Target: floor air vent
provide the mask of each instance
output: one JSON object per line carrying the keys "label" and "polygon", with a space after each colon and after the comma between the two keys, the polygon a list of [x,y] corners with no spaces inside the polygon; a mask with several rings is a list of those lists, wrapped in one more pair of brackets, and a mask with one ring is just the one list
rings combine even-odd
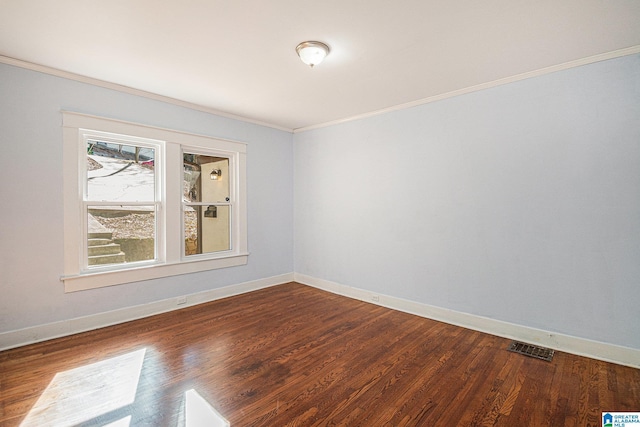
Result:
{"label": "floor air vent", "polygon": [[516,341],[512,341],[508,349],[510,351],[518,353],[547,361],[551,361],[554,354],[554,350],[546,348],[524,343]]}

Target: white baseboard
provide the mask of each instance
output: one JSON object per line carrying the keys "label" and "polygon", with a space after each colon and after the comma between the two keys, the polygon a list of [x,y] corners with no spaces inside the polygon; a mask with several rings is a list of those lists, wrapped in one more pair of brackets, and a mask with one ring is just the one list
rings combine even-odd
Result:
{"label": "white baseboard", "polygon": [[[297,273],[289,273],[281,275],[238,284],[188,295],[186,304],[177,305],[175,297],[151,303],[27,328],[8,332],[0,333],[0,351],[12,348],[87,331],[146,317],[265,288],[293,281],[344,296],[408,313],[458,326],[507,338],[540,345],[569,353],[640,369],[640,350],[537,329],[479,316],[376,293]],[[379,301],[372,301],[372,295],[378,295]]]}
{"label": "white baseboard", "polygon": [[293,281],[294,273],[280,275],[210,290],[186,296],[186,303],[178,305],[176,297],[153,302],[148,304],[140,305],[52,323],[40,325],[18,330],[0,333],[0,351],[25,345],[96,329],[179,309],[268,287]]}
{"label": "white baseboard", "polygon": [[[295,272],[294,280],[299,283],[344,296],[408,313],[454,325],[506,338],[539,345],[568,353],[637,368],[640,368],[640,350],[542,330],[484,317],[433,306],[373,292],[301,274]],[[372,299],[374,295],[378,297],[378,302]]]}

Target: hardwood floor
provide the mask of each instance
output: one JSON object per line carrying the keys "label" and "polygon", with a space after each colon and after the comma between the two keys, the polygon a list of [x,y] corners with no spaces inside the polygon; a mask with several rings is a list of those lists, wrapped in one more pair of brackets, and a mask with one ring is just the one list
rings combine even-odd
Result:
{"label": "hardwood floor", "polygon": [[506,351],[510,341],[338,296],[295,283],[291,283],[114,326],[0,353],[0,423],[4,426],[22,425],[47,426],[176,426],[217,425],[214,409],[233,426],[570,426],[600,426],[601,411],[640,411],[640,370],[558,352],[550,363]]}

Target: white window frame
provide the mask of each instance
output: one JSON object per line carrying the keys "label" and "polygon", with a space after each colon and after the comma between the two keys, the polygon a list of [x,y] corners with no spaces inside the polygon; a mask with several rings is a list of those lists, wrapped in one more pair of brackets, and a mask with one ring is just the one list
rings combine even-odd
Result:
{"label": "white window frame", "polygon": [[81,240],[82,246],[81,250],[80,269],[81,273],[95,273],[101,271],[111,271],[127,269],[139,266],[163,263],[165,259],[164,230],[165,225],[164,214],[166,209],[163,189],[164,183],[164,163],[165,141],[127,135],[123,135],[87,129],[79,129],[80,144],[85,148],[83,152],[86,160],[86,149],[88,141],[98,141],[116,144],[137,146],[154,149],[154,201],[134,202],[123,202],[122,205],[133,206],[133,205],[146,206],[153,205],[155,210],[154,260],[137,261],[135,265],[119,264],[111,264],[88,266],[88,207],[102,205],[111,206],[121,204],[116,201],[95,201],[85,199],[88,191],[87,162],[82,160],[79,164],[79,176],[83,178],[81,182],[83,198],[81,206],[81,220],[82,233]]}
{"label": "white window frame", "polygon": [[[246,265],[248,260],[246,192],[246,143],[237,142],[128,122],[63,111],[62,116],[63,120],[64,266],[64,275],[60,278],[64,282],[65,292],[71,292],[233,266]],[[155,154],[160,157],[156,169],[156,180],[160,180],[158,188],[159,207],[157,214],[156,247],[156,259],[148,262],[114,265],[102,268],[87,268],[86,253],[86,214],[83,197],[86,178],[86,135],[103,133],[128,137],[141,138],[162,148]],[[230,159],[230,192],[233,196],[234,207],[231,213],[231,250],[185,257],[182,207],[183,151],[199,150],[218,153]]]}

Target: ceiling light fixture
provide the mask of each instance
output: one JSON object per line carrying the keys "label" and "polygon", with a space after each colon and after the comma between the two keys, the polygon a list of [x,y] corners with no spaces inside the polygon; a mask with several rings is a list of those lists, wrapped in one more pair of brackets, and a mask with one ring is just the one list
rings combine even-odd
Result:
{"label": "ceiling light fixture", "polygon": [[329,54],[330,50],[329,46],[321,42],[315,41],[306,41],[301,43],[296,47],[296,51],[301,60],[306,64],[313,68],[314,66],[318,64]]}

